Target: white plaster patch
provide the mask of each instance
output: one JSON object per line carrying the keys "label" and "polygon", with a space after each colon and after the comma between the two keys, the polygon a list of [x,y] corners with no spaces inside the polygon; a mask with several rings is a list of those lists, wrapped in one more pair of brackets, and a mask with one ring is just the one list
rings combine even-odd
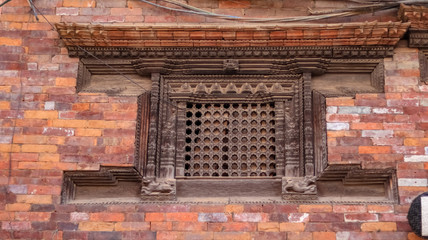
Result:
{"label": "white plaster patch", "polygon": [[330,114],[338,113],[337,112],[338,107],[334,106],[330,106],[326,108],[326,112]]}
{"label": "white plaster patch", "polygon": [[424,187],[428,186],[428,182],[427,179],[408,178],[407,178],[402,178],[398,179],[398,186],[407,186],[420,187]]}
{"label": "white plaster patch", "polygon": [[422,224],[421,235],[424,236],[428,236],[428,198],[426,195],[425,197],[421,197],[421,226]]}
{"label": "white plaster patch", "polygon": [[331,130],[335,131],[342,130],[349,130],[349,123],[327,123],[327,130]]}
{"label": "white plaster patch", "polygon": [[47,110],[54,110],[55,108],[55,102],[51,101],[47,101],[46,103],[45,101],[44,109]]}
{"label": "white plaster patch", "polygon": [[409,156],[404,156],[404,161],[407,162],[428,162],[428,155],[407,155]]}

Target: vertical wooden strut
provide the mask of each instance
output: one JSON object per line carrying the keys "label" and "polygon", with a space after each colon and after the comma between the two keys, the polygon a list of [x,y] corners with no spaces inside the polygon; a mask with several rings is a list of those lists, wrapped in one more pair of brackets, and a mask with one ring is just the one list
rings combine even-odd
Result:
{"label": "vertical wooden strut", "polygon": [[313,105],[313,115],[314,137],[314,151],[315,175],[319,177],[327,166],[327,142],[326,119],[326,101],[325,96],[321,93],[317,91],[313,91],[313,97],[312,101]]}

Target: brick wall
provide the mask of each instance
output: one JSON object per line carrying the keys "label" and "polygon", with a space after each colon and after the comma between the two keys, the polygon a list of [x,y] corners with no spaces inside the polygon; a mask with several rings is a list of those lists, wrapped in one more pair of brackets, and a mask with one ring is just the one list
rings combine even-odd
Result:
{"label": "brick wall", "polygon": [[[419,83],[418,51],[403,46],[396,48],[393,59],[385,59],[385,94],[357,94],[355,98],[332,98],[327,100],[329,162],[357,162],[368,168],[396,167],[401,205],[348,205],[334,204],[312,205],[277,205],[273,204],[231,205],[153,205],[137,204],[115,205],[59,205],[63,170],[97,170],[100,164],[129,166],[133,164],[136,98],[110,97],[103,94],[76,94],[75,89],[78,60],[69,58],[56,32],[43,19],[36,23],[26,0],[13,0],[0,10],[0,201],[0,239],[120,239],[291,239],[419,239],[410,230],[406,218],[409,204],[414,197],[428,190],[428,86]],[[163,11],[135,0],[101,0],[36,0],[36,5],[51,22],[114,23],[227,22],[218,20]],[[306,15],[307,7],[322,8],[342,7],[335,1],[264,1],[188,0],[190,4],[218,13],[251,16],[262,16]],[[364,19],[396,20],[393,12],[371,15]]]}

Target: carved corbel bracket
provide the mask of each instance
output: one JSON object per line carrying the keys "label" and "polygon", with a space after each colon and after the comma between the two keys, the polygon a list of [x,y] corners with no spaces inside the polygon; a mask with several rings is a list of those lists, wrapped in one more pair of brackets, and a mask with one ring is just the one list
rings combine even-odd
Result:
{"label": "carved corbel bracket", "polygon": [[176,179],[158,178],[156,179],[143,179],[142,181],[141,196],[141,200],[146,201],[175,201],[176,199]]}
{"label": "carved corbel bracket", "polygon": [[169,67],[170,64],[168,64],[166,59],[151,59],[148,61],[144,59],[139,59],[131,61],[132,66],[133,66],[138,74],[143,75],[148,75],[152,73],[170,74],[171,70]]}
{"label": "carved corbel bracket", "polygon": [[316,176],[307,176],[303,177],[282,177],[282,198],[285,200],[315,200],[319,197],[317,197]]}
{"label": "carved corbel bracket", "polygon": [[330,63],[330,59],[318,58],[296,58],[295,61],[300,73],[306,72],[307,73],[311,73],[315,75],[320,75],[324,74],[327,70]]}
{"label": "carved corbel bracket", "polygon": [[223,61],[223,71],[225,71],[225,73],[230,74],[236,73],[239,69],[239,60],[233,59],[228,59]]}

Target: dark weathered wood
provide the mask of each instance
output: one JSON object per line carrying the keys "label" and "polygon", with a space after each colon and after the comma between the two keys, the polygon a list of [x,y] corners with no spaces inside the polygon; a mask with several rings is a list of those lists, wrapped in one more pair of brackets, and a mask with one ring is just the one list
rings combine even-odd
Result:
{"label": "dark weathered wood", "polygon": [[314,176],[314,155],[313,136],[314,132],[313,127],[312,104],[312,100],[311,77],[311,73],[304,73],[303,76],[303,118],[304,124],[303,122],[304,134],[304,146],[302,150],[304,153],[304,176]]}
{"label": "dark weathered wood", "polygon": [[428,48],[424,49],[420,49],[419,52],[419,66],[421,77],[421,81],[426,82],[428,82]]}
{"label": "dark weathered wood", "polygon": [[[127,183],[138,188],[141,188],[141,177],[139,173],[135,168],[129,167],[106,167],[102,166],[99,171],[68,171],[64,172],[64,179],[61,196],[62,196],[61,203],[68,203],[74,201],[78,197],[80,198],[76,200],[102,197],[106,197],[107,194],[109,198],[117,197],[121,197],[116,195],[113,189],[118,186]],[[131,189],[131,193],[126,196],[137,196]],[[84,189],[92,189],[92,191],[87,191]],[[97,191],[97,187],[103,188]]]}
{"label": "dark weathered wood", "polygon": [[177,179],[177,196],[180,198],[215,198],[224,197],[228,198],[241,197],[246,197],[250,200],[261,197],[267,199],[270,197],[281,197],[281,179],[238,179],[234,178],[230,179],[218,179],[214,178],[212,179]]}
{"label": "dark weathered wood", "polygon": [[318,176],[322,173],[327,166],[327,147],[326,114],[326,102],[325,98],[321,93],[317,91],[313,91],[312,98],[313,120],[313,124],[314,130],[313,128],[314,138],[314,157],[315,171],[315,175]]}
{"label": "dark weathered wood", "polygon": [[136,134],[135,149],[136,147],[135,156],[135,164],[136,169],[138,169],[140,173],[145,173],[145,169],[148,163],[148,145],[150,112],[150,93],[148,92],[143,94],[138,97],[138,109],[136,130]]}

